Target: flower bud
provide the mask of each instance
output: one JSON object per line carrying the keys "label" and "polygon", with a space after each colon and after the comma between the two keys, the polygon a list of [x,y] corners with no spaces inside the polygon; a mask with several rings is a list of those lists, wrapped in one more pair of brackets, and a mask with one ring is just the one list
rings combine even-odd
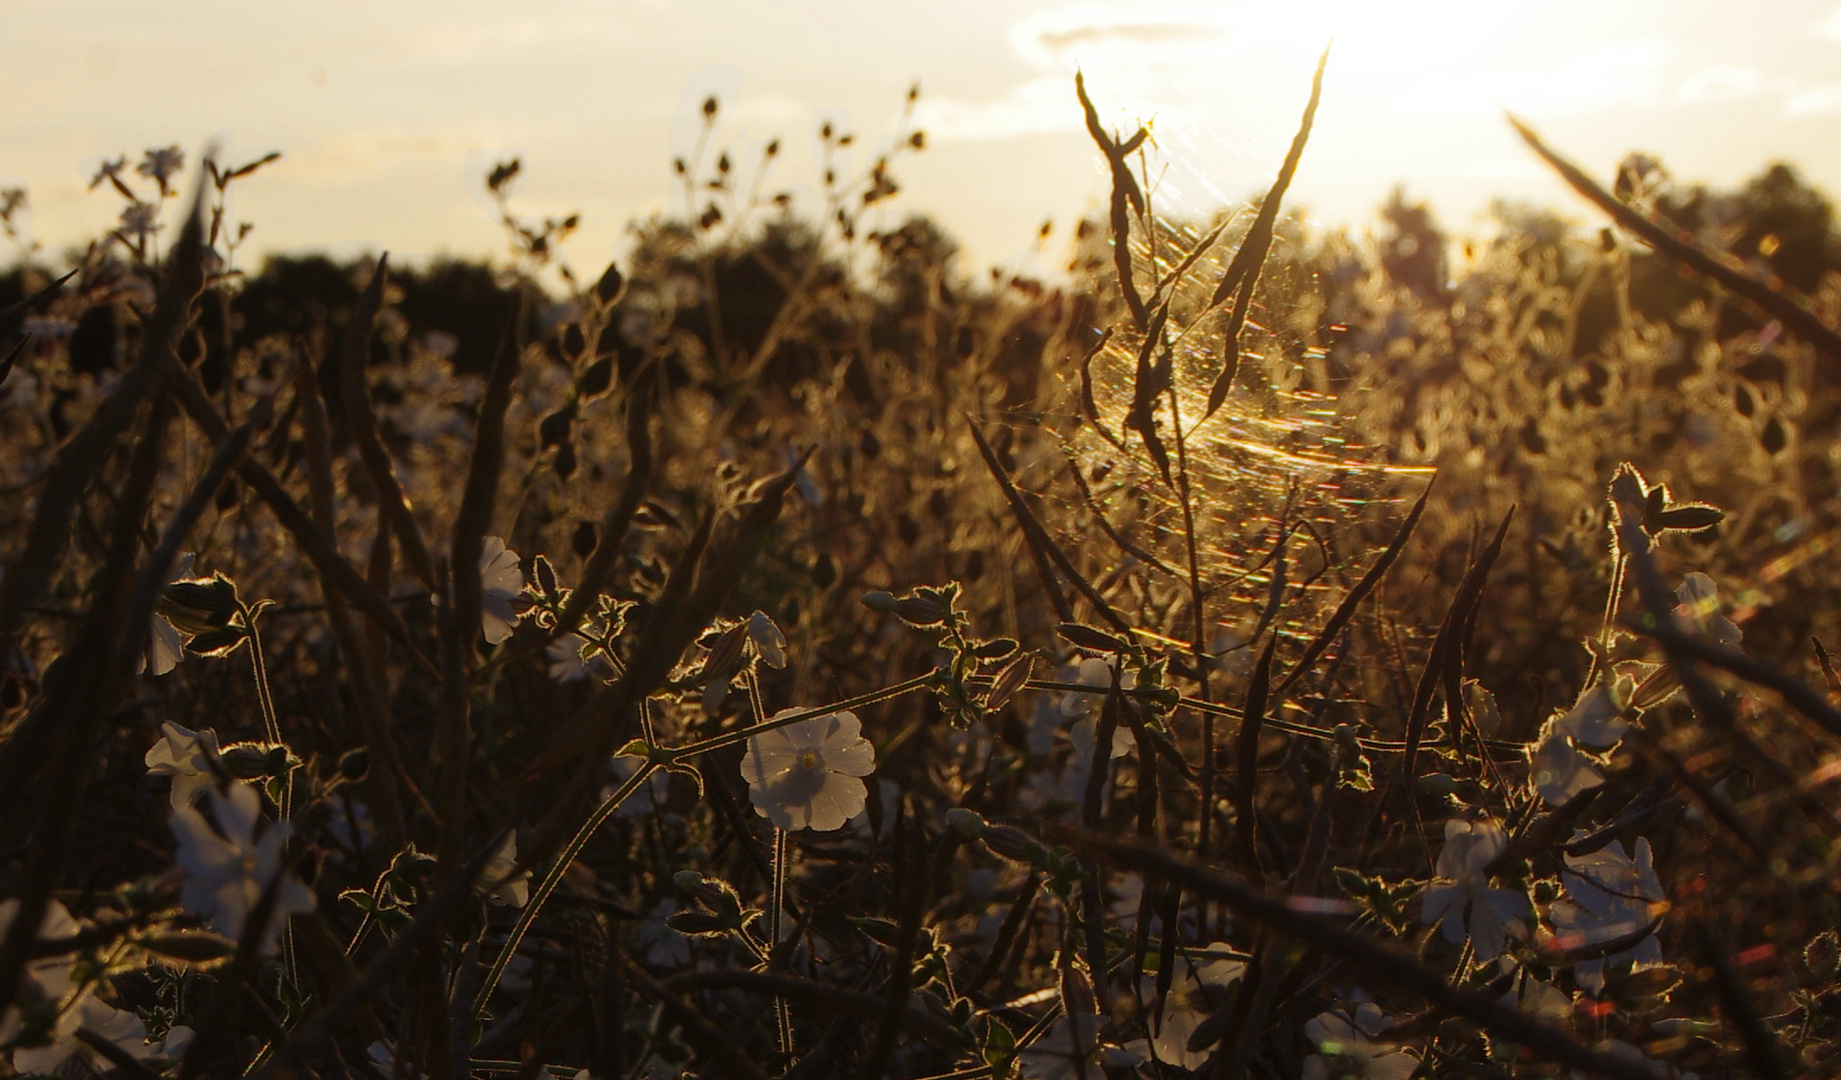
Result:
{"label": "flower bud", "polygon": [[1046,857],[1047,853],[1042,844],[1015,827],[1003,825],[985,827],[980,837],[990,850],[1001,857],[1033,866]]}
{"label": "flower bud", "polygon": [[738,624],[723,632],[712,646],[698,677],[699,682],[707,682],[718,677],[726,678],[739,669],[744,643],[748,635],[748,625]]}
{"label": "flower bud", "polygon": [[1439,797],[1449,798],[1455,795],[1459,783],[1454,777],[1443,773],[1433,773],[1415,777],[1415,786],[1423,793]]}
{"label": "flower bud", "polygon": [[1006,665],[998,674],[986,699],[984,707],[988,712],[1002,708],[1027,681],[1032,673],[1035,659],[1034,654],[1024,654]]}
{"label": "flower bud", "polygon": [[784,668],[787,660],[785,652],[786,639],[771,617],[758,610],[751,614],[746,625],[748,635],[762,661],[775,669]]}
{"label": "flower bud", "polygon": [[975,811],[964,807],[955,807],[946,811],[945,818],[947,825],[966,839],[976,839],[987,831],[987,824],[984,818]]}
{"label": "flower bud", "polygon": [[861,603],[875,611],[893,615],[912,625],[919,627],[937,625],[945,621],[947,612],[936,603],[920,597],[895,597],[886,591],[872,591],[861,596]]}
{"label": "flower bud", "polygon": [[369,764],[368,750],[361,747],[345,752],[338,760],[338,771],[341,777],[350,783],[362,780],[368,774]]}
{"label": "flower bud", "polygon": [[1092,983],[1084,971],[1070,965],[1062,970],[1061,988],[1062,1000],[1067,1014],[1072,1018],[1085,1018],[1094,1016],[1098,1010]]}
{"label": "flower bud", "polygon": [[1338,747],[1349,754],[1359,756],[1361,752],[1357,729],[1352,725],[1345,723],[1338,723],[1333,730],[1333,739]]}
{"label": "flower bud", "polygon": [[685,869],[674,873],[673,878],[674,885],[681,890],[688,892],[694,892],[706,880],[701,872],[691,869]]}
{"label": "flower bud", "polygon": [[159,611],[181,629],[194,634],[225,625],[237,614],[239,603],[235,584],[220,573],[209,579],[175,581],[165,586]]}
{"label": "flower bud", "polygon": [[269,747],[260,743],[246,742],[222,748],[220,758],[229,774],[239,779],[253,779],[273,774],[269,769]]}

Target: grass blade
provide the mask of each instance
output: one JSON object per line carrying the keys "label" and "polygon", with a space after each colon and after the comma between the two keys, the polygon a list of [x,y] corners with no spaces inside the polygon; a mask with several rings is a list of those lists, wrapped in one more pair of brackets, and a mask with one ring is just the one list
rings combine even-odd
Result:
{"label": "grass blade", "polygon": [[483,550],[483,538],[490,528],[504,457],[504,415],[510,404],[512,386],[520,369],[521,350],[519,334],[528,300],[522,298],[488,375],[477,419],[469,469],[452,536],[450,566],[457,644],[462,656],[471,657],[481,624],[482,583],[478,567]]}
{"label": "grass blade", "polygon": [[1258,882],[1264,877],[1258,860],[1256,826],[1257,810],[1256,800],[1259,739],[1267,707],[1271,668],[1277,637],[1273,635],[1269,638],[1248,685],[1236,746],[1235,847],[1239,863],[1249,879]]}
{"label": "grass blade", "polygon": [[1576,191],[1609,215],[1616,224],[1668,259],[1742,297],[1834,360],[1841,361],[1841,335],[1825,324],[1780,282],[1762,277],[1755,272],[1733,266],[1689,236],[1648,217],[1618,199],[1546,145],[1534,131],[1512,115],[1508,121],[1521,138]]}
{"label": "grass blade", "polygon": [[381,520],[388,523],[397,536],[409,567],[432,592],[439,588],[432,557],[422,537],[377,431],[367,376],[370,337],[381,305],[387,280],[387,253],[381,256],[351,322],[340,358],[340,379],[346,422],[377,491]]}
{"label": "grass blade", "polygon": [[1405,546],[1422,515],[1430,490],[1429,484],[1381,554],[1344,598],[1317,636],[1312,640],[1290,673],[1274,692],[1274,696],[1282,699],[1288,690],[1307,672],[1352,618],[1359,605],[1378,584]]}
{"label": "grass blade", "polygon": [[1231,296],[1234,300],[1223,345],[1224,367],[1210,390],[1204,421],[1216,412],[1231,389],[1240,363],[1239,337],[1245,326],[1254,286],[1269,250],[1280,205],[1293,177],[1310,134],[1320,99],[1322,79],[1329,54],[1327,47],[1320,59],[1313,77],[1311,94],[1299,129],[1270,190],[1261,205],[1257,215],[1215,291],[1209,307],[1217,307]]}

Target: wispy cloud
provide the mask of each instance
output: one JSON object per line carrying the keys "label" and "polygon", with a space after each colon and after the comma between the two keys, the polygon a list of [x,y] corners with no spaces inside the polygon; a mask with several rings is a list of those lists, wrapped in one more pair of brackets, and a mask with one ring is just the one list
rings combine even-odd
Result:
{"label": "wispy cloud", "polygon": [[1797,118],[1827,116],[1841,113],[1841,84],[1826,84],[1817,86],[1792,94],[1785,100],[1784,111],[1786,115]]}
{"label": "wispy cloud", "polygon": [[1758,70],[1751,67],[1722,65],[1706,67],[1693,72],[1680,82],[1674,95],[1678,101],[1689,104],[1734,102],[1749,99],[1756,96],[1762,88],[1763,76]]}
{"label": "wispy cloud", "polygon": [[1812,33],[1819,38],[1841,42],[1841,5],[1837,5],[1828,15],[1814,24],[1812,28]]}
{"label": "wispy cloud", "polygon": [[1598,49],[1548,68],[1455,71],[1417,78],[1388,100],[1393,113],[1429,116],[1485,115],[1505,108],[1548,116],[1603,111],[1621,106],[1652,104],[1663,96],[1668,48],[1655,40]]}
{"label": "wispy cloud", "polygon": [[458,160],[469,152],[497,144],[499,135],[482,127],[464,126],[438,129],[417,129],[394,127],[357,128],[332,134],[287,152],[288,176],[309,183],[344,183],[392,171],[419,160],[447,158]]}

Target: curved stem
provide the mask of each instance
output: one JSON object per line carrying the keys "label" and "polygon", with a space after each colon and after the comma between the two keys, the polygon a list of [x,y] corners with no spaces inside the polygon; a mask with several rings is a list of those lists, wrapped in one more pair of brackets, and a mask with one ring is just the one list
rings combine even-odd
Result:
{"label": "curved stem", "polygon": [[938,676],[935,671],[878,690],[820,707],[803,710],[694,742],[683,747],[657,751],[669,763],[673,763],[742,742],[766,732],[817,717],[876,704],[931,685]]}
{"label": "curved stem", "polygon": [[569,841],[529,899],[496,958],[473,1003],[471,1014],[473,1020],[477,1021],[526,933],[547,899],[559,884],[567,871],[593,834],[651,775],[661,765],[650,761],[643,764],[604,801]]}

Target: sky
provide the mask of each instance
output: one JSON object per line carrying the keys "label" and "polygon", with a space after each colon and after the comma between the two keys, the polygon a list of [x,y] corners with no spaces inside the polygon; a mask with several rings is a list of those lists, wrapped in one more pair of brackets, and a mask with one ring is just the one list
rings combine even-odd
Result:
{"label": "sky", "polygon": [[[1200,217],[1264,191],[1295,133],[1319,52],[1331,49],[1317,126],[1288,201],[1321,227],[1374,228],[1377,209],[1397,184],[1456,232],[1480,231],[1495,196],[1547,204],[1580,221],[1597,220],[1517,142],[1503,118],[1512,111],[1591,173],[1607,178],[1628,151],[1655,154],[1678,179],[1729,187],[1784,159],[1831,196],[1841,192],[1841,6],[1834,0],[1219,0],[1209,3],[1111,3],[1017,0],[845,3],[834,0],[314,0],[296,5],[224,0],[66,0],[53,4],[0,0],[12,48],[0,75],[0,185],[29,191],[21,223],[50,259],[116,224],[122,198],[88,184],[103,160],[176,143],[193,166],[208,143],[232,166],[277,149],[283,158],[235,185],[231,219],[254,223],[238,265],[275,251],[392,252],[394,258],[504,255],[505,245],[482,179],[497,160],[523,159],[511,207],[525,217],[582,215],[564,256],[589,275],[627,248],[631,220],[685,209],[670,160],[695,150],[704,97],[721,102],[706,158],[728,148],[744,191],[770,137],[784,143],[759,188],[815,206],[823,167],[816,131],[825,120],[856,136],[846,176],[907,130],[925,130],[927,148],[896,163],[901,191],[867,222],[885,228],[926,212],[963,243],[962,272],[1053,270],[1076,219],[1102,205],[1107,185],[1073,91],[1078,69],[1109,127],[1154,126],[1157,206]],[[917,82],[921,97],[904,121],[907,88]]]}

